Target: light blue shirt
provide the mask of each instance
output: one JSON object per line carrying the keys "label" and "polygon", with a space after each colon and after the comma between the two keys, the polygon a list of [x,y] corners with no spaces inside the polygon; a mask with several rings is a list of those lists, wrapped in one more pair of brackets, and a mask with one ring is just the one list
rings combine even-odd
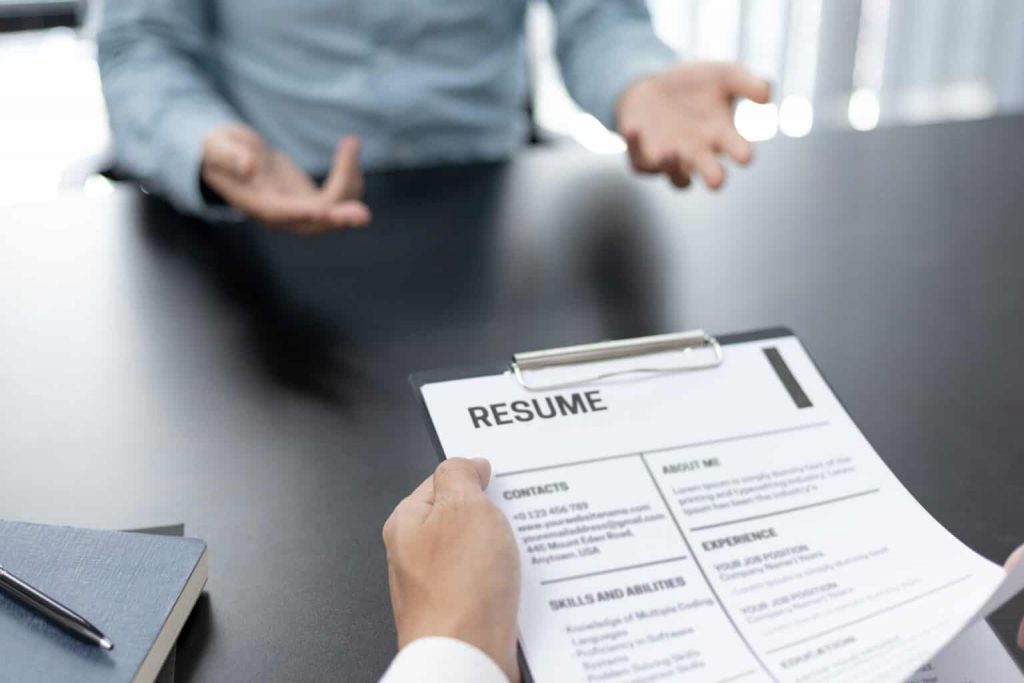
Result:
{"label": "light blue shirt", "polygon": [[[449,162],[506,158],[525,142],[527,93],[524,28],[527,0],[106,0],[98,40],[100,68],[119,165],[187,212],[208,214],[199,185],[202,141],[214,127],[244,120],[311,174],[325,174],[339,138],[353,133],[363,140],[363,167],[369,170]],[[629,83],[673,64],[676,55],[655,37],[644,0],[549,0],[558,21],[557,53],[568,88],[579,105],[613,128],[615,100]]]}

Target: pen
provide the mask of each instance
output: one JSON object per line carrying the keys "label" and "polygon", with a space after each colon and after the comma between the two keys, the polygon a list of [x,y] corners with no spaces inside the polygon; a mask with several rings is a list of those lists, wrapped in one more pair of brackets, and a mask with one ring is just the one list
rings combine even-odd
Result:
{"label": "pen", "polygon": [[101,631],[87,620],[70,609],[39,591],[15,576],[0,566],[0,590],[6,593],[56,624],[82,639],[105,650],[113,650],[113,644]]}

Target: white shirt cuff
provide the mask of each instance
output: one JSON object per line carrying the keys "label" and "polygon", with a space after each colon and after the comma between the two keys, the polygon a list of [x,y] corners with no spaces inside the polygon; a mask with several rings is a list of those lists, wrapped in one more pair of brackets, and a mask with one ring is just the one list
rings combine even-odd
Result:
{"label": "white shirt cuff", "polygon": [[497,664],[479,649],[460,640],[443,637],[426,637],[414,641],[402,649],[396,656],[379,683],[459,683],[463,681],[477,683],[508,683],[508,679]]}

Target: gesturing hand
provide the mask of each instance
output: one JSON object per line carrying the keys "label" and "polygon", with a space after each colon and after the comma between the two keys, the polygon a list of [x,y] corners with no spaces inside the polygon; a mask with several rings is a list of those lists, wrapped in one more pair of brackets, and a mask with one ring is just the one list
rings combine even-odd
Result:
{"label": "gesturing hand", "polygon": [[382,528],[387,554],[390,591],[400,649],[418,638],[433,636],[452,637],[476,646],[498,664],[513,682],[519,680],[516,652],[516,621],[520,584],[518,552],[509,522],[483,493],[491,473],[487,460],[454,458],[447,460],[396,508]]}
{"label": "gesturing hand", "polygon": [[359,165],[359,139],[347,136],[339,143],[330,175],[321,187],[317,187],[310,177],[284,154],[268,146],[256,131],[242,124],[234,124],[215,129],[204,141],[201,173],[204,181],[226,201],[256,220],[269,226],[288,229],[304,235],[316,234],[330,230],[365,226],[371,219],[369,208],[361,201],[363,181]]}
{"label": "gesturing hand", "polygon": [[753,146],[734,129],[732,104],[737,97],[745,97],[759,103],[770,101],[770,83],[756,77],[737,64],[717,63],[694,63],[676,67],[663,73],[637,81],[624,91],[618,100],[617,119],[619,129],[626,140],[632,165],[642,173],[665,173],[676,187],[687,187],[693,173],[700,173],[709,189],[718,189],[724,182],[725,170],[717,154],[726,154],[739,164],[746,165],[752,160]]}

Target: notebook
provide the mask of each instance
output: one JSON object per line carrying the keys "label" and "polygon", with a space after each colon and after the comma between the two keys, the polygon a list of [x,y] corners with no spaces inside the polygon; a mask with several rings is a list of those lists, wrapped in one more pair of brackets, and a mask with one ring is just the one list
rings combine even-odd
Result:
{"label": "notebook", "polygon": [[155,680],[207,581],[207,556],[204,542],[194,539],[0,521],[0,561],[8,570],[96,624],[116,645],[110,653],[82,642],[8,596],[0,592],[0,681],[149,682]]}
{"label": "notebook", "polygon": [[[154,683],[174,683],[176,678],[176,655],[177,643],[170,650],[158,674],[155,679]],[[148,534],[181,537],[185,536],[185,528],[183,523],[168,525],[124,530],[133,533]]]}

